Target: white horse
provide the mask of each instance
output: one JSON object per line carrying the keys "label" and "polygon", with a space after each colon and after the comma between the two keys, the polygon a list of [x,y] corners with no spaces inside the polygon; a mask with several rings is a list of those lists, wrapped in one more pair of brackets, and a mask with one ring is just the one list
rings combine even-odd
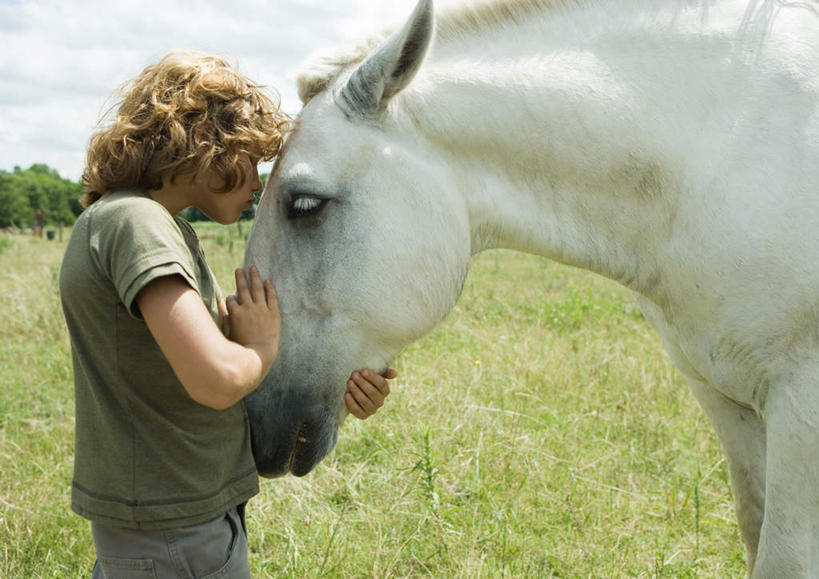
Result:
{"label": "white horse", "polygon": [[813,0],[507,0],[468,5],[434,19],[431,0],[421,0],[405,26],[385,39],[320,60],[299,79],[304,109],[267,185],[245,255],[278,285],[284,322],[281,356],[264,385],[248,401],[256,458],[262,474],[306,473],[332,448],[343,416],[342,390],[351,369],[385,367],[402,348],[431,329],[454,307],[472,255],[488,248],[513,248],[597,272],[630,288],[716,430],[727,455],[739,522],[753,577],[819,577],[819,111],[819,5]]}

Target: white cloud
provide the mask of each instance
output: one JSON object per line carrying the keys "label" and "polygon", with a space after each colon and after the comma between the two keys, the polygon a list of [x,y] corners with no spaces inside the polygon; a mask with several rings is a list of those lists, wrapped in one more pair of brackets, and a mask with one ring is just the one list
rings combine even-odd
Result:
{"label": "white cloud", "polygon": [[298,65],[317,49],[341,44],[401,22],[411,11],[416,0],[234,0],[228,3],[221,0],[0,0],[0,163],[0,169],[10,170],[16,165],[24,168],[36,162],[47,163],[68,178],[78,179],[82,170],[85,146],[99,116],[108,104],[115,88],[172,49],[202,50],[223,55],[256,81],[279,90],[287,112],[296,113],[299,107],[293,81]]}

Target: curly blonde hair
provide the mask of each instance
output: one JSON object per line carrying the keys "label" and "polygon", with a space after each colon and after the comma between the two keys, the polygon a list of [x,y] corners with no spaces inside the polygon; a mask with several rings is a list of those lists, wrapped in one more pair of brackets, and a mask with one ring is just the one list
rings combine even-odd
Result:
{"label": "curly blonde hair", "polygon": [[[107,193],[121,188],[159,189],[167,177],[172,184],[177,176],[190,174],[192,179],[212,169],[224,184],[217,192],[227,192],[243,184],[246,177],[238,160],[247,154],[255,161],[270,161],[278,155],[285,136],[291,127],[292,119],[281,111],[277,94],[274,100],[263,92],[261,87],[234,71],[222,58],[204,54],[186,52],[168,54],[157,63],[144,69],[141,74],[120,89],[121,98],[100,121],[102,128],[91,137],[82,179],[85,192],[80,202],[87,207]],[[117,115],[109,120],[115,107]]]}

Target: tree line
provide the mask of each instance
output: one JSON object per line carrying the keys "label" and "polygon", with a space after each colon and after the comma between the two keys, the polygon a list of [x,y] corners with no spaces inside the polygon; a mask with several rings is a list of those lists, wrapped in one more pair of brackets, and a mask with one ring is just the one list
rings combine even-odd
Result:
{"label": "tree line", "polygon": [[[83,189],[81,184],[59,176],[59,172],[45,164],[35,164],[24,170],[17,166],[10,172],[0,170],[0,228],[16,227],[21,228],[32,228],[41,225],[72,225],[83,209],[79,202]],[[188,208],[182,215],[190,221],[208,221],[207,216],[194,208]],[[250,210],[242,214],[242,219],[253,218],[254,211]],[[262,182],[265,182],[267,175],[261,175]]]}
{"label": "tree line", "polygon": [[10,172],[0,170],[0,228],[13,227],[25,228],[36,227],[40,218],[45,225],[71,225],[82,210],[79,200],[83,190],[80,184],[60,176],[58,172],[45,164],[35,164],[24,170],[19,167]]}

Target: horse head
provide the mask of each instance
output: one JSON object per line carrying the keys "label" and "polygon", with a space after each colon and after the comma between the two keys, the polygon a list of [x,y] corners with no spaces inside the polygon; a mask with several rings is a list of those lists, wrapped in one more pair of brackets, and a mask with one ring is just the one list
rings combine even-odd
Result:
{"label": "horse head", "polygon": [[405,26],[384,40],[364,61],[352,66],[307,101],[266,186],[247,245],[245,265],[254,265],[277,285],[283,322],[280,356],[261,386],[246,400],[257,465],[262,476],[305,475],[336,445],[338,427],[347,415],[343,397],[350,372],[366,367],[383,371],[402,348],[434,327],[452,309],[462,286],[470,256],[470,236],[465,209],[445,164],[406,135],[406,120],[390,106],[401,91],[412,81],[424,61],[434,30],[431,0],[421,0]]}

